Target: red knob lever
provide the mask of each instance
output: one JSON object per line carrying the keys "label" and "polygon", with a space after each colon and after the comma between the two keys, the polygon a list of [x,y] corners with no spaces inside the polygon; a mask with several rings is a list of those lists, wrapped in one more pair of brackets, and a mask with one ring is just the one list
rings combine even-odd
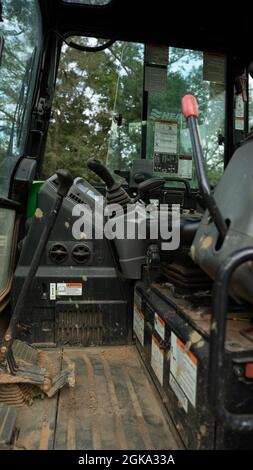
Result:
{"label": "red knob lever", "polygon": [[197,101],[193,95],[187,94],[189,95],[185,95],[182,99],[182,111],[184,115],[185,118],[187,119],[192,116],[198,118],[199,114]]}

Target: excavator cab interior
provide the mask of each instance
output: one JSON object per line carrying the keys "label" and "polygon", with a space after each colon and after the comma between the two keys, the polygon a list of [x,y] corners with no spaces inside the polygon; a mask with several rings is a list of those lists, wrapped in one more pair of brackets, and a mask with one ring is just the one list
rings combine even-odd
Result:
{"label": "excavator cab interior", "polygon": [[[0,449],[122,449],[187,449],[192,450],[253,449],[253,258],[252,161],[253,139],[253,55],[250,18],[242,17],[239,35],[236,13],[227,21],[215,8],[200,20],[194,8],[177,23],[168,15],[165,1],[147,5],[139,16],[135,2],[114,0],[1,0],[0,8]],[[180,6],[175,6],[177,17],[181,18]]]}

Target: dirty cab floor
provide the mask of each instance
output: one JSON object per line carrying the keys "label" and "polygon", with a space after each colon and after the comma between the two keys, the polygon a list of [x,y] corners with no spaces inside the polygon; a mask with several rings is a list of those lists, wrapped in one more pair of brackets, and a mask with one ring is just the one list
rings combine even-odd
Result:
{"label": "dirty cab floor", "polygon": [[155,389],[142,364],[135,346],[123,346],[119,347],[67,348],[63,350],[55,350],[50,352],[51,358],[61,368],[61,356],[66,362],[74,360],[76,371],[76,386],[72,388],[64,387],[54,398],[36,399],[32,406],[25,405],[19,409],[17,421],[19,432],[15,447],[32,450],[57,449],[75,449],[79,450],[88,449],[121,449],[125,450],[130,449],[176,449],[181,447],[177,434]]}

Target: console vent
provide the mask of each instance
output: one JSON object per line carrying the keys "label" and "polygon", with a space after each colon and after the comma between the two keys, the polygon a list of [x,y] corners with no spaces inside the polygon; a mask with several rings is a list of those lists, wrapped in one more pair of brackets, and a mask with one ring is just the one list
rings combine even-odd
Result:
{"label": "console vent", "polygon": [[76,202],[80,204],[84,204],[84,200],[83,200],[79,197],[76,195],[72,193],[71,192],[68,196],[69,199],[70,197],[70,199],[75,201]]}
{"label": "console vent", "polygon": [[76,244],[72,250],[72,257],[75,262],[79,264],[83,264],[87,262],[89,259],[91,255],[91,253],[90,249],[87,245],[83,244],[78,244],[77,246]]}
{"label": "console vent", "polygon": [[50,248],[49,252],[49,256],[52,262],[57,264],[61,264],[62,263],[67,259],[68,253],[67,248],[62,244],[55,244]]}

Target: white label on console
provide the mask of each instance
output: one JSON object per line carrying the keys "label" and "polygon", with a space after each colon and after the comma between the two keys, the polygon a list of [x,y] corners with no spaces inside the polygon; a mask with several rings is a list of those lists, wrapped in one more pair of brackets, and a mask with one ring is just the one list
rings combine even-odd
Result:
{"label": "white label on console", "polygon": [[81,296],[82,294],[82,283],[57,283],[57,296]]}

